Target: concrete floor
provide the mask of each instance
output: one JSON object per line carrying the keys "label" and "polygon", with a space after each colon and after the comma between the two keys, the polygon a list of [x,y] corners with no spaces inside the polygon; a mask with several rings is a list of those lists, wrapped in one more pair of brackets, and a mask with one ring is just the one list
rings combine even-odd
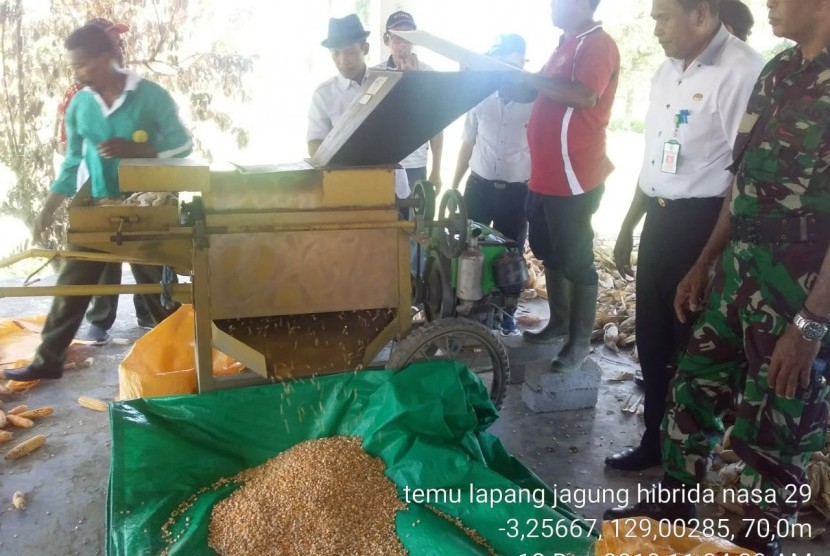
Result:
{"label": "concrete floor", "polygon": [[[130,346],[110,344],[104,346],[85,348],[81,358],[93,357],[93,367],[81,370],[66,371],[62,380],[48,381],[25,393],[0,397],[6,410],[20,404],[26,404],[31,408],[49,406],[54,407],[55,415],[39,420],[31,430],[23,434],[16,428],[14,442],[38,433],[48,436],[46,445],[31,455],[16,461],[0,460],[0,554],[27,556],[99,555],[104,553],[105,507],[110,460],[110,433],[107,413],[88,410],[79,406],[76,400],[81,394],[109,401],[118,395],[118,379],[117,368]],[[52,298],[25,298],[21,299],[0,299],[0,318],[40,315],[47,313]],[[119,308],[119,318],[111,332],[113,337],[127,339],[131,343],[144,332],[135,325],[133,308],[130,296],[123,296]],[[13,510],[10,499],[15,491],[24,492],[28,504],[25,511]],[[19,285],[19,281],[4,281],[3,285]],[[48,285],[52,280],[44,280],[42,285]]]}
{"label": "concrete floor", "polygon": [[[46,446],[30,456],[13,462],[0,459],[0,553],[17,556],[98,555],[104,552],[106,490],[109,470],[109,426],[106,414],[81,408],[76,402],[78,396],[85,395],[111,401],[118,393],[117,366],[130,346],[110,344],[88,349],[95,362],[90,369],[66,372],[62,380],[49,381],[30,391],[2,399],[4,409],[25,403],[31,407],[53,406],[56,414],[40,421],[26,436],[40,432],[48,437]],[[613,354],[602,347],[592,356],[602,366],[604,378],[597,407],[589,410],[546,414],[531,414],[521,401],[521,386],[512,384],[499,420],[491,430],[501,438],[507,449],[537,473],[547,484],[563,493],[581,491],[595,498],[602,489],[634,491],[638,484],[649,484],[660,476],[659,468],[641,474],[606,471],[603,460],[610,453],[635,445],[643,429],[640,416],[620,412],[620,405],[636,388],[632,382],[615,383],[604,380],[620,371],[636,368],[628,356]],[[45,314],[51,299],[0,299],[0,318]],[[135,326],[133,305],[129,296],[122,296],[118,319],[111,336],[134,341],[143,332]],[[829,555],[826,536],[818,542],[786,542],[787,556]],[[599,519],[610,500],[607,494],[604,501],[592,501],[576,508],[585,517]],[[12,509],[11,500],[14,491],[24,491],[29,505],[23,512]],[[544,303],[537,303],[532,310],[545,312]],[[3,285],[19,285],[19,281],[4,281]]]}

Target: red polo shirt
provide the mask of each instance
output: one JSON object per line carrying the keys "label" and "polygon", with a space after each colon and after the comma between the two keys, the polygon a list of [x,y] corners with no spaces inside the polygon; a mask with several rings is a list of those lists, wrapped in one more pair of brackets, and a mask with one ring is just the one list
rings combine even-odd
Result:
{"label": "red polo shirt", "polygon": [[593,108],[580,110],[556,102],[540,94],[534,104],[528,127],[528,139],[531,156],[531,176],[528,189],[537,193],[556,196],[578,195],[589,191],[602,184],[614,168],[606,154],[606,131],[617,86],[620,63],[618,48],[614,41],[602,28],[600,23],[592,23],[590,28],[576,35],[563,35],[557,48],[541,71],[542,76],[578,81],[595,92],[599,100]]}

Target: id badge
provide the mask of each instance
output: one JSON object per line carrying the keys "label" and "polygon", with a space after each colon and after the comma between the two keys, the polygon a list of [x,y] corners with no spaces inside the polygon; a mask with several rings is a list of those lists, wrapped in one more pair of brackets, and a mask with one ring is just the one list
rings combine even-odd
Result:
{"label": "id badge", "polygon": [[680,149],[680,144],[674,140],[670,140],[664,144],[663,154],[661,166],[661,171],[667,173],[676,174],[679,161]]}

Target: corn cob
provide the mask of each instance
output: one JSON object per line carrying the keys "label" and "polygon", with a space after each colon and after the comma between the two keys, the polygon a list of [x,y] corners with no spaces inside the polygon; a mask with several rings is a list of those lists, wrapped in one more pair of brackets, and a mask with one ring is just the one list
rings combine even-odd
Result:
{"label": "corn cob", "polygon": [[8,442],[12,439],[13,435],[14,434],[10,431],[0,430],[0,443]]}
{"label": "corn cob", "polygon": [[24,392],[30,389],[35,387],[41,383],[42,379],[38,379],[31,381],[20,381],[8,380],[5,385],[7,389],[11,392],[15,393]]}
{"label": "corn cob", "polygon": [[14,447],[6,454],[5,459],[10,460],[15,460],[25,456],[44,445],[46,438],[44,435],[36,435],[19,444]]}
{"label": "corn cob", "polygon": [[53,415],[54,411],[52,407],[44,407],[42,408],[32,409],[19,414],[19,416],[25,418],[30,419],[34,419],[48,416]]}
{"label": "corn cob", "polygon": [[78,398],[78,404],[83,407],[89,409],[97,411],[107,411],[108,407],[108,403],[101,400],[89,397],[83,396]]}
{"label": "corn cob", "polygon": [[8,422],[16,427],[23,428],[30,428],[34,426],[34,422],[28,418],[22,417],[19,415],[7,415]]}
{"label": "corn cob", "polygon": [[24,412],[28,410],[28,406],[24,405],[19,405],[8,411],[8,415],[17,415]]}
{"label": "corn cob", "polygon": [[19,491],[14,493],[12,501],[13,506],[18,510],[26,510],[26,501],[23,493]]}
{"label": "corn cob", "polygon": [[5,428],[7,423],[7,420],[6,415],[1,409],[0,412],[0,429]]}

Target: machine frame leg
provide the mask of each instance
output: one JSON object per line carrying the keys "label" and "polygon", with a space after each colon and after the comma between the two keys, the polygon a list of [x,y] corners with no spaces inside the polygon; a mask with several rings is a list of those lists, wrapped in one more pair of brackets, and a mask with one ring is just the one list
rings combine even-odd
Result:
{"label": "machine frame leg", "polygon": [[193,289],[195,344],[197,387],[199,393],[215,390],[216,386],[213,374],[212,341],[212,322],[210,308],[208,248],[203,226],[196,225],[193,254]]}

